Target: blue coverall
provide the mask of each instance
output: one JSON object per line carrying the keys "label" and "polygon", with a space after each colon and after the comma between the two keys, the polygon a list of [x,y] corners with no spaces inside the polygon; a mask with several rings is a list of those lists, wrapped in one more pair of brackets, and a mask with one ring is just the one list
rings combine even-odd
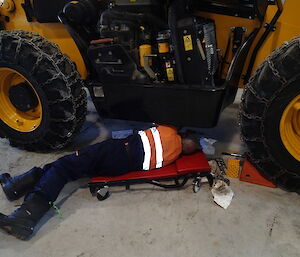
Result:
{"label": "blue coverall", "polygon": [[36,168],[38,169],[42,169],[42,175],[32,191],[41,195],[49,201],[54,202],[57,198],[60,192],[66,183],[85,177],[100,176],[118,176],[134,170],[141,170],[144,156],[144,152],[142,142],[138,134],[135,134],[125,139],[109,139],[100,143],[86,147],[85,149],[76,152],[76,153],[65,156],[51,163],[47,164],[42,168]]}

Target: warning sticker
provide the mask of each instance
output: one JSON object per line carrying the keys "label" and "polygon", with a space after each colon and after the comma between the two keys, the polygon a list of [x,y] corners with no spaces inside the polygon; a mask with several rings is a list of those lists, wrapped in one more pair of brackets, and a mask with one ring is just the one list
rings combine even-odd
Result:
{"label": "warning sticker", "polygon": [[192,35],[187,35],[183,37],[185,49],[185,51],[189,51],[193,50]]}
{"label": "warning sticker", "polygon": [[166,71],[167,71],[167,75],[168,81],[174,81],[175,80],[174,77],[174,73],[173,68],[167,68]]}

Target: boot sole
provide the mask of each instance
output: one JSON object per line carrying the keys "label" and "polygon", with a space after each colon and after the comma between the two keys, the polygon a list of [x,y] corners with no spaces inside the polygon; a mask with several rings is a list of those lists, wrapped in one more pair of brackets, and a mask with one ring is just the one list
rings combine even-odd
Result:
{"label": "boot sole", "polygon": [[27,240],[31,236],[33,232],[30,228],[21,226],[16,226],[15,224],[11,225],[6,223],[8,222],[2,222],[0,219],[0,228],[2,229],[9,234],[17,238],[18,239],[23,240]]}

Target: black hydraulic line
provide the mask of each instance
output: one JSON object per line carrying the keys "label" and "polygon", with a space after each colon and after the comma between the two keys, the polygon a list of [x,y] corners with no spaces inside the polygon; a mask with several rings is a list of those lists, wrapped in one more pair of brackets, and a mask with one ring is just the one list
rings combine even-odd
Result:
{"label": "black hydraulic line", "polygon": [[283,10],[283,5],[282,0],[276,0],[276,4],[278,8],[278,9],[281,13]]}
{"label": "black hydraulic line", "polygon": [[249,64],[246,74],[244,78],[244,84],[248,83],[249,79],[250,79],[253,68],[258,52],[267,38],[269,34],[273,31],[278,20],[281,15],[283,8],[281,0],[276,0],[278,9],[271,21],[270,24],[266,24],[266,29],[261,37],[258,42],[253,51]]}
{"label": "black hydraulic line", "polygon": [[231,43],[231,37],[232,31],[230,30],[229,32],[227,44],[226,49],[224,55],[223,59],[222,57],[219,73],[219,77],[221,78],[222,77],[222,73],[224,68],[224,63],[225,65],[228,56]]}
{"label": "black hydraulic line", "polygon": [[249,50],[255,38],[259,31],[259,29],[255,28],[251,33],[245,40],[234,56],[229,68],[226,79],[227,83],[231,86],[238,87],[239,81],[241,76],[245,61],[249,52]]}
{"label": "black hydraulic line", "polygon": [[222,105],[222,110],[234,102],[234,101],[238,87],[239,82],[241,77],[245,61],[246,60],[251,46],[259,31],[259,28],[255,28],[251,33],[245,40],[241,47],[239,48],[234,56],[233,60],[231,62],[226,78],[226,92],[224,96],[223,104]]}
{"label": "black hydraulic line", "polygon": [[93,68],[87,55],[87,51],[89,44],[89,42],[83,39],[81,35],[75,30],[63,13],[60,13],[58,16],[59,21],[63,24],[73,39],[78,48],[79,51],[82,57],[88,72],[89,72],[89,75],[94,72],[94,68]]}

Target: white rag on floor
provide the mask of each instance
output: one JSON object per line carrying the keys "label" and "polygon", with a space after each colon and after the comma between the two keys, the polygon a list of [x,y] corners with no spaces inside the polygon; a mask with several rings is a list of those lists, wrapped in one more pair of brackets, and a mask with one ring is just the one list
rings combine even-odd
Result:
{"label": "white rag on floor", "polygon": [[225,209],[227,209],[231,202],[233,198],[234,194],[230,187],[223,181],[221,180],[216,180],[211,191],[213,195],[214,199],[215,202],[220,206]]}

